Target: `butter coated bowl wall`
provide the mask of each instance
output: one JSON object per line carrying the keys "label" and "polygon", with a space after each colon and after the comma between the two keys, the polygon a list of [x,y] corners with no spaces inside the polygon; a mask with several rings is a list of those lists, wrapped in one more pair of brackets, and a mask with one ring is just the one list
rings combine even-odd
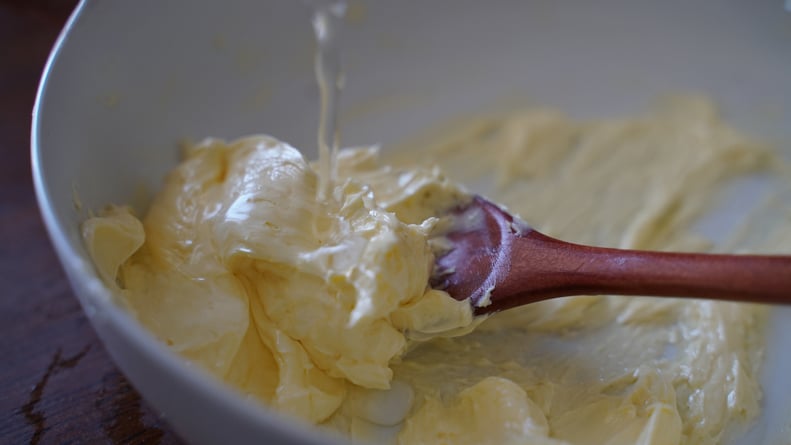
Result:
{"label": "butter coated bowl wall", "polygon": [[[157,189],[165,173],[178,162],[178,142],[211,136],[229,138],[258,133],[272,134],[314,156],[319,99],[313,73],[313,37],[306,7],[292,0],[166,1],[85,0],[80,4],[55,47],[41,85],[34,116],[33,157],[37,193],[47,227],[80,302],[115,361],[142,393],[190,443],[310,443],[327,443],[328,439],[239,397],[171,353],[125,313],[99,279],[80,241],[79,225],[88,212],[110,203],[134,203],[142,212],[146,193]],[[518,97],[537,104],[554,106],[579,118],[622,115],[641,110],[651,99],[669,92],[690,91],[707,93],[723,106],[725,117],[747,133],[768,141],[791,141],[791,57],[791,13],[784,12],[782,2],[699,1],[631,2],[626,0],[586,1],[492,1],[450,0],[389,2],[385,0],[351,2],[345,41],[346,77],[342,111],[344,145],[396,142],[426,129],[432,125]],[[791,436],[791,387],[784,382],[791,371],[783,339],[791,336],[791,310],[777,307],[773,312],[763,382],[766,405],[756,427],[733,443],[777,443]]]}

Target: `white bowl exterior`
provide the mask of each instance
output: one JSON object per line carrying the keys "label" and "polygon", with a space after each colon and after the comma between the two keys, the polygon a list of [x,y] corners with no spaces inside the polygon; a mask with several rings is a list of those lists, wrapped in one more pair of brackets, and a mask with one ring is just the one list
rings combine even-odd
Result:
{"label": "white bowl exterior", "polygon": [[[145,397],[192,443],[304,443],[318,439],[294,423],[240,398],[167,351],[113,303],[111,295],[96,275],[79,238],[79,224],[86,214],[73,208],[74,189],[86,209],[134,201],[141,187],[155,191],[164,175],[178,160],[177,142],[209,136],[231,138],[254,133],[268,133],[314,153],[318,103],[312,65],[312,35],[304,6],[294,0],[159,0],[88,0],[80,5],[56,46],[43,79],[35,111],[33,134],[33,162],[37,193],[47,227],[80,301],[111,355]],[[791,141],[791,18],[780,1],[748,2],[733,0],[638,2],[630,0],[579,1],[435,0],[431,2],[372,0],[354,5],[356,18],[346,32],[346,89],[344,93],[344,143],[350,145],[397,141],[439,122],[519,97],[557,107],[579,117],[617,115],[637,111],[659,95],[687,90],[710,94],[723,106],[727,118],[748,132],[770,141]],[[766,414],[741,443],[786,443],[791,434],[791,360],[784,351],[791,333],[791,308],[775,309],[764,377]]]}

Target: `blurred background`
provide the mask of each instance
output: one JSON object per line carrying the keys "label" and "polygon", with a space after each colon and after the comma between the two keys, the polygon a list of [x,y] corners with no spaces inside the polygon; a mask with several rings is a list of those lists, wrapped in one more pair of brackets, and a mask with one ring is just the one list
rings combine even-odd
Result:
{"label": "blurred background", "polygon": [[45,232],[35,200],[30,169],[30,134],[31,116],[37,85],[49,52],[77,0],[0,0],[0,303],[0,444],[67,444],[71,443],[112,444],[176,444],[180,442],[153,410],[148,407],[112,363],[82,312],[70,289]]}

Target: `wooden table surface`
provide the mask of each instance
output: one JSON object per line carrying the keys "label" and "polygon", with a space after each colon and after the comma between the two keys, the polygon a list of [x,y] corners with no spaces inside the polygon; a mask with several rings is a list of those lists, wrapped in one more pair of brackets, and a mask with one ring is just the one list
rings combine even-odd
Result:
{"label": "wooden table surface", "polygon": [[0,169],[0,311],[0,438],[0,444],[173,444],[182,443],[163,421],[143,401],[111,361],[82,311],[68,284],[45,232],[35,200],[30,171],[29,140],[31,113],[36,88],[47,54],[77,0],[0,0]]}

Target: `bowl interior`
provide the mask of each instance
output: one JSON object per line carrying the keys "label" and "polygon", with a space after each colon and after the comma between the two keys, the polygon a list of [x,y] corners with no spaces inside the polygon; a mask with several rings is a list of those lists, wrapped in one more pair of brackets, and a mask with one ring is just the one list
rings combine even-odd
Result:
{"label": "bowl interior", "polygon": [[[48,228],[82,303],[114,357],[140,390],[169,415],[179,431],[198,443],[212,436],[189,433],[200,413],[179,416],[154,390],[164,377],[176,379],[185,368],[116,308],[90,267],[79,236],[79,224],[89,210],[111,203],[134,203],[143,208],[147,194],[157,189],[164,175],[177,162],[180,142],[209,136],[231,138],[254,133],[269,133],[315,155],[318,97],[313,71],[313,41],[306,7],[292,0],[188,0],[156,1],[83,1],[58,44],[42,83],[35,116],[33,158],[38,195]],[[627,0],[581,1],[436,0],[432,2],[371,0],[351,2],[345,39],[346,83],[342,103],[343,144],[393,143],[448,119],[484,109],[528,102],[554,106],[577,117],[612,116],[638,111],[662,94],[690,91],[708,94],[721,104],[726,118],[744,131],[782,146],[791,154],[791,57],[791,17],[780,2],[746,2],[735,0],[636,2]],[[791,389],[783,378],[791,373],[791,361],[782,357],[783,339],[791,336],[791,311],[780,307],[774,311],[764,380],[766,408],[758,426],[739,443],[776,442],[791,432]],[[209,411],[233,398],[198,374],[172,391],[200,392]],[[300,429],[258,411],[240,421],[254,432],[280,430],[284,441]],[[228,427],[225,416],[217,423],[221,433]],[[234,413],[252,408],[240,404]]]}

